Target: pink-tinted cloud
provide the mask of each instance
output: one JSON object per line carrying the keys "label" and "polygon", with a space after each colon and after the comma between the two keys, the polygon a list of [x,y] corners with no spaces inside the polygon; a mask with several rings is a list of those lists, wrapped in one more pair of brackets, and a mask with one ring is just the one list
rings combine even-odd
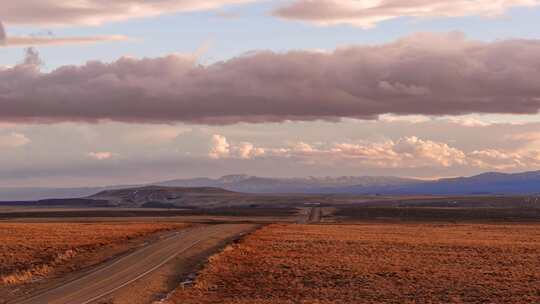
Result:
{"label": "pink-tinted cloud", "polygon": [[470,165],[476,167],[489,170],[513,170],[517,169],[522,170],[529,170],[532,168],[538,168],[540,165],[540,150],[534,150],[530,149],[517,151],[503,151],[491,149],[487,149],[485,150],[473,151],[470,155]]}
{"label": "pink-tinted cloud", "polygon": [[7,35],[4,27],[2,22],[0,22],[0,46],[4,46],[6,43]]}
{"label": "pink-tinted cloud", "polygon": [[41,72],[36,66],[25,64],[0,70],[0,121],[52,122],[109,120],[131,122],[179,122],[214,124],[281,122],[287,120],[307,121],[320,119],[334,121],[344,117],[374,119],[383,114],[412,115],[456,115],[476,113],[534,114],[540,109],[540,40],[507,40],[488,43],[468,40],[460,33],[443,34],[417,34],[392,43],[375,46],[351,46],[328,53],[301,51],[284,53],[258,52],[205,66],[199,65],[193,56],[171,55],[163,58],[145,59],[122,58],[112,63],[90,62],[82,66],[65,66],[48,73]]}
{"label": "pink-tinted cloud", "polygon": [[209,156],[214,159],[242,159],[271,158],[275,160],[291,159],[305,164],[335,166],[347,165],[360,168],[397,169],[440,168],[446,169],[451,168],[467,167],[483,170],[524,170],[540,167],[540,150],[530,149],[508,150],[488,149],[468,151],[464,151],[443,142],[423,139],[414,136],[404,137],[397,140],[390,140],[375,142],[341,142],[329,144],[315,144],[300,142],[281,147],[257,147],[251,143],[229,143],[225,137],[220,135],[215,135],[212,139],[212,148]]}
{"label": "pink-tinted cloud", "polygon": [[215,9],[226,5],[247,3],[252,0],[154,0],[125,0],[119,1],[85,0],[76,1],[70,0],[20,0],[16,1],[4,1],[0,7],[0,17],[8,24],[43,25],[99,25],[107,22],[122,21],[134,18],[149,17],[178,12],[186,12]]}
{"label": "pink-tinted cloud", "polygon": [[117,154],[110,152],[90,152],[86,155],[89,157],[96,160],[102,161],[104,160],[108,160],[113,158],[118,155]]}
{"label": "pink-tinted cloud", "polygon": [[208,156],[213,159],[226,159],[230,158],[249,159],[262,156],[266,153],[264,149],[259,147],[255,147],[252,143],[248,142],[241,142],[237,144],[230,144],[226,137],[222,135],[214,134],[211,139],[211,147]]}
{"label": "pink-tinted cloud", "polygon": [[353,1],[349,0],[296,0],[276,10],[274,15],[287,19],[303,21],[320,25],[347,24],[364,28],[371,28],[380,22],[402,17],[424,18],[443,17],[483,16],[490,17],[500,15],[509,9],[515,7],[528,7],[540,5],[540,1],[536,0],[438,0],[419,0],[415,1],[389,0],[380,1],[364,0]]}
{"label": "pink-tinted cloud", "polygon": [[0,47],[18,47],[23,46],[52,45],[81,44],[90,44],[111,41],[124,41],[129,39],[128,37],[120,35],[94,36],[82,37],[59,37],[49,36],[43,37],[21,36],[8,36],[2,22],[0,22]]}
{"label": "pink-tinted cloud", "polygon": [[0,133],[0,148],[15,148],[20,147],[26,145],[30,143],[30,139],[24,134],[16,132],[12,132],[8,133]]}
{"label": "pink-tinted cloud", "polygon": [[290,147],[285,147],[270,149],[266,149],[268,156],[295,158],[315,164],[348,162],[352,165],[376,168],[414,168],[431,166],[436,167],[450,167],[463,165],[467,163],[467,157],[464,152],[445,143],[422,139],[413,136],[409,137],[405,137],[395,141],[370,142],[356,143],[346,142],[336,143],[322,147],[302,142],[295,144]]}
{"label": "pink-tinted cloud", "polygon": [[27,46],[50,45],[48,46],[57,45],[80,44],[91,44],[103,42],[125,41],[130,39],[126,36],[118,35],[111,35],[109,36],[100,36],[78,37],[19,37],[15,36],[9,37],[4,40],[4,46],[14,46],[12,47],[21,46]]}
{"label": "pink-tinted cloud", "polygon": [[227,158],[230,156],[230,145],[227,140],[224,136],[217,134],[216,134],[212,136],[211,143],[211,149],[209,153],[209,157],[214,159]]}

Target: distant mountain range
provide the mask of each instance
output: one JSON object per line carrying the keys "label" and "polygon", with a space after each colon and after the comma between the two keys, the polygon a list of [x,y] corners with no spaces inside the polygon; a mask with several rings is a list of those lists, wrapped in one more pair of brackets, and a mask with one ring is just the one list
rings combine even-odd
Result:
{"label": "distant mountain range", "polygon": [[171,187],[216,187],[238,192],[255,193],[294,193],[311,194],[322,193],[326,194],[331,193],[348,193],[348,188],[352,189],[366,189],[369,193],[373,189],[396,187],[417,184],[419,180],[394,177],[374,177],[364,176],[356,177],[352,176],[332,177],[283,178],[271,178],[243,175],[229,175],[216,179],[203,178],[197,179],[181,179],[157,183],[156,185]]}
{"label": "distant mountain range", "polygon": [[[290,178],[271,178],[243,175],[230,175],[215,179],[207,178],[182,179],[159,182],[151,185],[166,187],[207,187],[220,188],[231,191],[250,193],[268,193],[335,194],[382,194],[405,195],[460,195],[483,194],[535,194],[540,193],[540,171],[511,174],[490,172],[470,177],[448,178],[429,181],[408,178],[359,176]],[[87,197],[102,191],[129,188],[125,186],[111,186],[110,187],[72,188],[0,188],[0,201],[36,200],[50,198],[62,198]],[[149,186],[147,185],[133,185],[128,187]]]}
{"label": "distant mountain range", "polygon": [[[434,181],[417,183],[384,191],[389,194],[440,194],[455,195],[464,194],[540,194],[540,171],[530,171],[532,172],[517,173],[511,174],[491,172],[469,177],[465,177],[441,179]],[[350,192],[354,192],[353,188]]]}

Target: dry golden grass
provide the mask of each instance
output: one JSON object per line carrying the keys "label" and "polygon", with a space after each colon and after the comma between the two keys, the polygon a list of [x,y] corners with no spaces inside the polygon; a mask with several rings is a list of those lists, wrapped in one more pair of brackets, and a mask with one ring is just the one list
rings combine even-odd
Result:
{"label": "dry golden grass", "polygon": [[25,283],[51,274],[61,267],[67,267],[69,271],[100,262],[111,254],[118,253],[128,248],[129,241],[146,236],[153,233],[186,227],[186,224],[156,224],[152,223],[92,224],[66,223],[0,223],[0,285],[11,285]]}
{"label": "dry golden grass", "polygon": [[416,224],[379,224],[328,226],[316,225],[286,225],[276,224],[264,228],[249,236],[239,244],[230,246],[220,254],[213,257],[198,278],[193,288],[178,289],[172,296],[169,302],[187,304],[224,303],[236,304],[305,303],[540,303],[540,225],[498,225],[476,224],[454,225]]}

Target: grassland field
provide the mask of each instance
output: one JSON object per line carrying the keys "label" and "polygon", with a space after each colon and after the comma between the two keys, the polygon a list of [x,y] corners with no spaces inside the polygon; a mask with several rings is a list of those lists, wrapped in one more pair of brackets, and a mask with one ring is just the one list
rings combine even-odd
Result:
{"label": "grassland field", "polygon": [[[219,223],[252,223],[263,227],[210,258],[199,273],[192,287],[176,289],[168,299],[168,304],[185,303],[199,304],[212,303],[239,304],[307,303],[311,304],[390,303],[540,303],[540,208],[517,198],[513,201],[478,198],[455,199],[430,197],[349,204],[309,202],[301,205],[283,204],[276,206],[254,204],[206,209],[202,208],[173,209],[153,208],[128,209],[118,208],[13,208],[0,211],[0,298],[17,290],[28,290],[50,279],[58,278],[101,263],[138,246],[147,239],[168,231],[182,229],[195,225],[211,225]],[[184,274],[190,271],[185,266],[202,264],[209,255],[200,255],[200,260],[182,264]],[[309,210],[319,210],[317,219],[312,221]],[[175,282],[184,278],[174,278],[176,270],[171,268],[169,276]]]}
{"label": "grassland field", "polygon": [[245,238],[242,242],[228,247],[221,253],[211,258],[207,266],[200,274],[193,288],[178,289],[170,299],[169,304],[195,304],[218,303],[232,304],[309,303],[469,303],[540,303],[540,224],[408,224],[376,223],[351,225],[311,225],[277,224],[267,226]]}

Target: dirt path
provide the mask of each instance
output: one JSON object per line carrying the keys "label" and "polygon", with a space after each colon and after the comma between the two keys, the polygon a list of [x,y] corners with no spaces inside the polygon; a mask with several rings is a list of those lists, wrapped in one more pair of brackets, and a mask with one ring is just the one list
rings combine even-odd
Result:
{"label": "dirt path", "polygon": [[128,255],[100,266],[92,272],[72,281],[29,298],[11,302],[15,304],[83,304],[93,303],[122,289],[157,270],[171,260],[197,246],[210,238],[217,237],[225,239],[251,229],[253,225],[240,225],[224,224],[199,227],[171,234]]}

